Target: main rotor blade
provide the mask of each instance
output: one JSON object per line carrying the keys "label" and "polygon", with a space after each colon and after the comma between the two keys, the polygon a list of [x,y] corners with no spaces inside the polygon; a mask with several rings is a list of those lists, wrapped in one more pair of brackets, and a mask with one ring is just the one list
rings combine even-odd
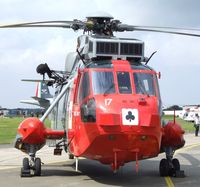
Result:
{"label": "main rotor blade", "polygon": [[138,28],[153,29],[163,29],[168,30],[166,29],[171,30],[177,30],[192,31],[200,31],[200,27],[199,29],[197,28],[190,28],[176,27],[170,27],[156,26],[140,26],[138,25],[133,27]]}
{"label": "main rotor blade", "polygon": [[[139,26],[135,26],[123,24],[119,24],[116,31],[122,31],[120,32],[127,31],[144,31],[151,32],[164,33],[180,35],[191,36],[196,37],[200,37],[200,34],[192,33],[188,32],[174,31],[170,31],[170,29],[173,30],[184,30],[199,31],[200,33],[200,29],[188,29],[190,28],[186,29],[182,28],[166,27],[162,27],[163,30],[159,29],[156,28],[162,28],[160,27],[153,27],[153,26],[148,28],[148,26],[141,27]],[[153,29],[154,28],[156,29]],[[164,30],[165,29],[167,30]]]}
{"label": "main rotor blade", "polygon": [[73,28],[74,25],[76,25],[80,27],[80,28],[83,27],[84,23],[84,22],[77,20],[73,20],[75,21],[44,21],[32,22],[28,22],[16,24],[14,24],[0,25],[0,28],[12,28],[29,27],[53,27],[57,28],[55,27],[68,28]]}
{"label": "main rotor blade", "polygon": [[157,30],[151,29],[143,29],[139,28],[141,29],[137,28],[134,30],[139,31],[147,31],[151,32],[166,33],[171,34],[182,35],[189,36],[200,37],[200,34],[196,34],[183,32],[168,31]]}

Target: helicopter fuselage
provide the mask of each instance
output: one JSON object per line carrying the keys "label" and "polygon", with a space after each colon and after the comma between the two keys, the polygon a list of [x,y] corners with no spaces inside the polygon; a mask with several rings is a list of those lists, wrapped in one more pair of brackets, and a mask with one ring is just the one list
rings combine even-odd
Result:
{"label": "helicopter fuselage", "polygon": [[156,71],[147,66],[130,62],[126,60],[111,60],[106,62],[100,62],[94,63],[83,70],[79,72],[72,91],[71,92],[71,108],[69,105],[68,120],[68,136],[70,144],[70,152],[78,157],[80,156],[100,161],[105,164],[116,164],[117,167],[127,162],[135,160],[144,159],[157,156],[160,152],[161,138],[162,134],[161,129],[161,102],[157,80]]}

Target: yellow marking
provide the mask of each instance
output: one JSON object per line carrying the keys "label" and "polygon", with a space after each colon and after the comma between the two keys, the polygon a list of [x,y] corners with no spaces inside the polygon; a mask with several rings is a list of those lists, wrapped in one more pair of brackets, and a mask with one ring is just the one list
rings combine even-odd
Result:
{"label": "yellow marking", "polygon": [[166,181],[168,187],[175,187],[170,177],[165,177],[165,181]]}

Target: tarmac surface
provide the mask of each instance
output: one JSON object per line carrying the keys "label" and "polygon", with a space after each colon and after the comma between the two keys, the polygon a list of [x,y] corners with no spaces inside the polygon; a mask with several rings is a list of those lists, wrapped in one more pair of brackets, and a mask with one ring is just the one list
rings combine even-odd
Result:
{"label": "tarmac surface", "polygon": [[167,187],[165,186],[172,187],[186,186],[195,187],[200,186],[200,137],[196,137],[192,134],[185,134],[186,145],[183,148],[177,151],[174,157],[179,159],[181,166],[181,170],[184,170],[185,174],[185,178],[167,177],[159,177],[159,163],[161,159],[165,157],[165,154],[161,154],[156,158],[140,161],[139,162],[139,173],[136,173],[135,168],[135,162],[131,162],[120,168],[118,172],[114,174],[109,166],[103,165],[96,161],[84,159],[79,159],[79,167],[77,173],[75,170],[75,160],[68,160],[68,156],[65,152],[62,156],[53,156],[53,148],[44,146],[37,154],[41,159],[44,164],[42,167],[42,175],[38,177],[21,178],[20,175],[22,160],[26,155],[9,145],[0,145],[0,186],[4,187],[19,186],[40,187],[50,186],[63,187],[88,186],[86,187],[112,186],[142,186]]}

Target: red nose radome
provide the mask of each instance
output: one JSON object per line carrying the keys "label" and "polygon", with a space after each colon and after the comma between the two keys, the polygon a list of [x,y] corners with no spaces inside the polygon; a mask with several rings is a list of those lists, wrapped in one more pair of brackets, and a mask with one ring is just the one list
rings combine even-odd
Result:
{"label": "red nose radome", "polygon": [[37,118],[27,118],[20,124],[18,128],[18,132],[22,137],[22,141],[23,143],[36,144],[44,144],[46,140],[45,135],[45,128],[43,123]]}
{"label": "red nose radome", "polygon": [[18,129],[18,133],[21,135],[23,144],[24,143],[33,144],[44,144],[46,141],[46,139],[59,139],[63,138],[65,134],[64,130],[61,130],[59,131],[46,128],[45,127],[43,123],[37,118],[27,118],[19,125]]}

